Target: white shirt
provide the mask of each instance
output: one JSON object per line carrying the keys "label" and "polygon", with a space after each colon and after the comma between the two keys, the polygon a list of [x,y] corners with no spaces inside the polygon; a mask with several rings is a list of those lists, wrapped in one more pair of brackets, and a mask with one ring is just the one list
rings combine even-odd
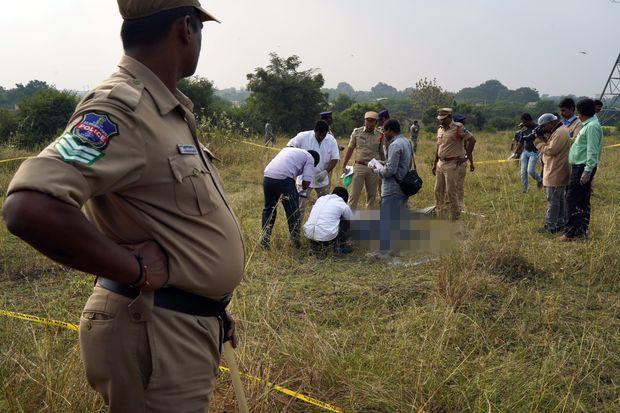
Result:
{"label": "white shirt", "polygon": [[337,237],[339,230],[340,219],[352,220],[352,212],[350,208],[339,195],[332,194],[328,194],[317,199],[310,213],[310,215],[303,227],[304,233],[308,239],[316,241],[331,241]]}
{"label": "white shirt", "polygon": [[286,147],[279,152],[266,167],[264,171],[264,176],[273,179],[283,179],[290,178],[294,179],[301,175],[304,181],[311,181],[314,173],[314,159],[308,151],[295,148]]}
{"label": "white shirt", "polygon": [[[315,172],[319,172],[325,170],[325,166],[332,160],[339,160],[339,152],[337,143],[334,137],[328,133],[324,140],[319,144],[315,136],[314,130],[299,132],[297,135],[288,142],[287,146],[308,150],[313,150],[319,153],[320,157],[319,163],[317,164]],[[310,184],[310,188],[320,188],[329,185],[329,178],[327,175],[325,178],[317,182],[313,179]],[[298,186],[302,183],[298,178]]]}

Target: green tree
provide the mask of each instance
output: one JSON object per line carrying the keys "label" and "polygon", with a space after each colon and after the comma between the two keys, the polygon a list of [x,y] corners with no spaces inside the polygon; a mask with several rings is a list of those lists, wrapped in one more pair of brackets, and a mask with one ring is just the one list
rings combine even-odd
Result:
{"label": "green tree", "polygon": [[360,103],[355,103],[348,108],[341,112],[334,113],[334,122],[332,126],[332,129],[336,136],[342,137],[343,136],[349,136],[354,128],[363,126],[364,120],[364,114],[368,111],[376,111],[380,109],[380,104],[376,102],[358,102]]}
{"label": "green tree", "polygon": [[0,143],[7,141],[11,134],[15,132],[18,126],[19,122],[19,118],[16,111],[11,110],[4,108],[0,108]]}
{"label": "green tree", "polygon": [[450,106],[453,102],[453,98],[451,94],[438,85],[436,79],[423,78],[419,80],[410,96],[412,103],[413,115],[417,117],[423,117],[425,124],[428,120],[425,116],[428,110],[436,111],[440,107]]}
{"label": "green tree", "polygon": [[332,107],[333,111],[337,112],[341,112],[347,109],[355,103],[355,100],[347,95],[343,94],[339,94],[332,104]]}
{"label": "green tree", "polygon": [[177,85],[178,89],[189,98],[194,103],[194,111],[197,116],[211,116],[216,112],[220,111],[230,106],[232,104],[217,96],[214,93],[213,83],[204,77],[194,76],[194,77],[183,79]]}
{"label": "green tree", "polygon": [[254,112],[259,114],[264,120],[271,122],[277,130],[289,133],[293,133],[306,129],[311,129],[318,117],[318,113],[327,106],[327,95],[321,92],[324,81],[323,76],[313,70],[300,71],[301,61],[299,57],[294,55],[284,59],[274,53],[270,53],[270,64],[265,68],[258,68],[252,73],[247,75],[248,81],[247,88],[251,93],[247,100],[248,107]]}
{"label": "green tree", "polygon": [[78,98],[72,93],[64,91],[59,91],[52,88],[37,93],[20,101],[19,104],[18,115],[20,119],[19,133],[17,139],[19,145],[25,147],[35,147],[46,143],[57,135],[60,130],[64,128],[72,115],[78,102]]}

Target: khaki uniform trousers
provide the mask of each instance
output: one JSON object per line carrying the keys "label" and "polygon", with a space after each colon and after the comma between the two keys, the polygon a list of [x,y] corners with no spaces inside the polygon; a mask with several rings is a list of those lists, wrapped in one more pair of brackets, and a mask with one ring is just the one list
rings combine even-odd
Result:
{"label": "khaki uniform trousers", "polygon": [[381,178],[367,166],[358,164],[354,164],[354,172],[351,185],[351,192],[349,200],[349,205],[353,210],[357,209],[362,190],[365,186],[367,199],[366,206],[367,209],[378,210],[380,203],[380,198],[378,195],[378,191],[380,190]]}
{"label": "khaki uniform trousers", "polygon": [[[445,162],[440,160],[437,165],[436,174],[435,196],[438,214],[440,218],[448,218],[456,220],[460,218],[461,208],[461,203],[464,197],[464,182],[466,174],[467,163],[465,161],[458,166],[456,161]],[[449,217],[447,213],[448,207],[450,212]]]}
{"label": "khaki uniform trousers", "polygon": [[310,201],[310,198],[313,191],[316,193],[317,198],[328,194],[330,189],[330,184],[326,185],[327,186],[316,188],[308,188],[307,192],[308,198],[300,197],[299,209],[300,213],[300,218],[303,224],[305,217],[306,208],[307,208]]}
{"label": "khaki uniform trousers", "polygon": [[153,306],[153,293],[145,293],[133,300],[107,290],[96,285],[82,312],[79,331],[81,352],[89,384],[102,395],[111,413],[174,412],[191,413],[204,413],[208,407],[219,366],[223,333],[221,321],[218,317],[194,316]]}

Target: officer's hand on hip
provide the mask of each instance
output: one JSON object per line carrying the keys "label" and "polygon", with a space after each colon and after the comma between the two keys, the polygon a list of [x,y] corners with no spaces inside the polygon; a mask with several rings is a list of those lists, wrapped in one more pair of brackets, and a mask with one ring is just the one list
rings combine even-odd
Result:
{"label": "officer's hand on hip", "polygon": [[437,165],[438,164],[434,163],[431,169],[432,174],[435,176],[436,176],[436,171]]}
{"label": "officer's hand on hip", "polygon": [[238,340],[236,335],[235,326],[235,321],[226,309],[222,317],[224,332],[223,342],[231,341],[232,348],[236,348],[238,344]]}
{"label": "officer's hand on hip", "polygon": [[146,268],[147,285],[140,287],[140,290],[145,292],[152,291],[162,288],[167,282],[169,277],[168,268],[168,260],[166,255],[162,248],[154,241],[150,240],[139,244],[129,246],[125,246],[131,250],[134,255],[140,255],[142,263]]}

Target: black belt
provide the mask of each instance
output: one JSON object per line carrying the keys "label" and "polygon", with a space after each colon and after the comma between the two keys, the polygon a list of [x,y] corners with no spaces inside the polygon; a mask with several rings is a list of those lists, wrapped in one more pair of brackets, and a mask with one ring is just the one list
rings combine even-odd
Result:
{"label": "black belt", "polygon": [[[224,311],[230,300],[229,299],[221,302],[202,296],[191,293],[172,287],[167,287],[154,291],[154,304],[155,306],[191,315],[208,317],[221,315]],[[97,284],[108,290],[129,298],[136,298],[140,293],[139,289],[102,277],[97,277]]]}

